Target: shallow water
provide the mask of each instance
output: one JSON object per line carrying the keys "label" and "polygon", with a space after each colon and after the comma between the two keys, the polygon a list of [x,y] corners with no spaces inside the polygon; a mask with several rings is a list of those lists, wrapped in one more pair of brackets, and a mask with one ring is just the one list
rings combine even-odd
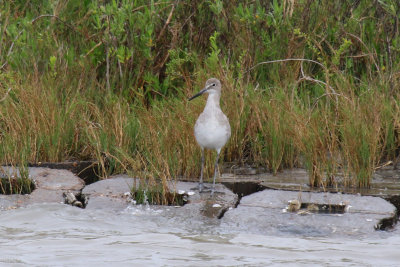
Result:
{"label": "shallow water", "polygon": [[61,204],[42,204],[14,210],[0,211],[0,266],[107,266],[118,264],[118,266],[182,266],[275,266],[355,266],[397,266],[400,260],[400,231],[386,232],[375,232],[373,236],[356,238],[340,237],[313,237],[302,235],[291,236],[287,234],[267,235],[252,234],[244,229],[224,228],[217,219],[179,218],[172,215],[175,208],[150,208],[142,206],[133,206],[122,211],[92,210],[84,210]]}

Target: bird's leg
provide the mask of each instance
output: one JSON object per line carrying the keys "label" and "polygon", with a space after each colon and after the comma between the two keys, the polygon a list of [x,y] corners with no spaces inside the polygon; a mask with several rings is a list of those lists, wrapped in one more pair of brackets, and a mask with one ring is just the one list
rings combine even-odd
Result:
{"label": "bird's leg", "polygon": [[199,184],[199,192],[202,192],[203,188],[203,172],[205,160],[204,155],[204,148],[201,148],[202,155],[201,158],[201,174]]}
{"label": "bird's leg", "polygon": [[211,195],[215,194],[214,193],[215,187],[215,182],[218,170],[218,164],[220,152],[220,149],[217,150],[217,155],[214,168],[214,172],[213,183],[211,191]]}

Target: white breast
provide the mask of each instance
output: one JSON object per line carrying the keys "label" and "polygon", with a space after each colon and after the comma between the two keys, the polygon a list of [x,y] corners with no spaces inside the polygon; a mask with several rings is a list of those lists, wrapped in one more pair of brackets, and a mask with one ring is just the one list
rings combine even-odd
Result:
{"label": "white breast", "polygon": [[225,115],[219,108],[215,108],[209,109],[206,108],[197,120],[194,129],[195,136],[198,143],[203,148],[220,150],[226,143],[231,135],[231,131],[228,119]]}

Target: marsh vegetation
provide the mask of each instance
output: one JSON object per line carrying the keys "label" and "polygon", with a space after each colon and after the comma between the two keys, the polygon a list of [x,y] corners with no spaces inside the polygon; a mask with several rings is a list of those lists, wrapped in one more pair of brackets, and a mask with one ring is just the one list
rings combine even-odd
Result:
{"label": "marsh vegetation", "polygon": [[[200,101],[188,103],[187,98],[200,88],[209,77],[218,77],[223,85],[222,108],[230,120],[232,135],[221,155],[221,161],[265,166],[274,174],[285,168],[304,167],[308,170],[310,183],[315,186],[369,186],[374,169],[396,159],[399,142],[400,112],[399,98],[400,72],[399,2],[395,0],[349,1],[276,0],[266,1],[144,1],[112,0],[26,1],[14,0],[0,2],[0,159],[2,163],[22,166],[37,162],[93,159],[99,162],[101,175],[106,178],[110,173],[127,172],[146,180],[148,184],[166,184],[167,180],[179,177],[198,177],[200,150],[193,137],[193,125],[204,104]],[[208,176],[212,175],[214,155],[209,154],[206,159]]]}

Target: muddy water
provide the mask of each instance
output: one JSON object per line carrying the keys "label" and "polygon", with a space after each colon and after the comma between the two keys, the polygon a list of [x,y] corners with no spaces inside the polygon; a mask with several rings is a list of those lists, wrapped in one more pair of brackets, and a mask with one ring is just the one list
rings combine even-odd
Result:
{"label": "muddy water", "polygon": [[133,206],[122,211],[100,210],[84,210],[61,204],[42,204],[16,210],[0,211],[0,266],[108,266],[112,265],[125,266],[206,266],[282,266],[322,266],[397,266],[400,261],[400,231],[386,232],[375,232],[372,236],[355,238],[341,237],[311,237],[306,234],[293,236],[287,234],[265,235],[255,235],[244,229],[224,228],[218,219],[178,218],[173,215],[173,208],[151,208],[140,206]]}

